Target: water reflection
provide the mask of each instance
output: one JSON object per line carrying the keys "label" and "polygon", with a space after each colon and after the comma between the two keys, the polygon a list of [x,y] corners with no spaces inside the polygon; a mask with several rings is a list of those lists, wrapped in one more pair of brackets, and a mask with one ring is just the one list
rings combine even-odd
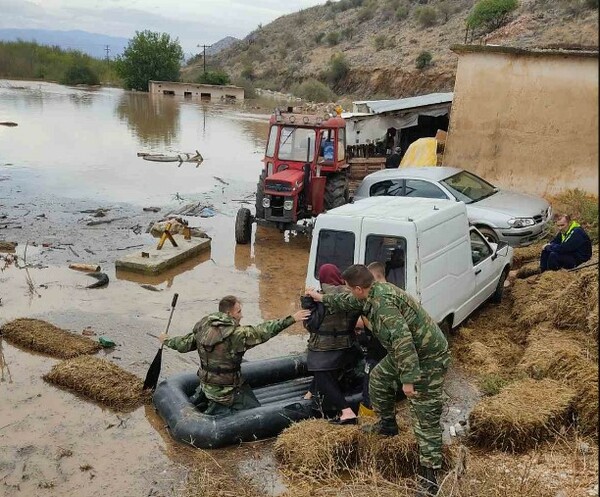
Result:
{"label": "water reflection", "polygon": [[116,115],[123,121],[127,123],[129,129],[133,131],[143,145],[156,147],[161,145],[170,146],[172,142],[177,140],[179,129],[180,102],[173,98],[165,98],[160,95],[124,92],[121,96],[115,110]]}

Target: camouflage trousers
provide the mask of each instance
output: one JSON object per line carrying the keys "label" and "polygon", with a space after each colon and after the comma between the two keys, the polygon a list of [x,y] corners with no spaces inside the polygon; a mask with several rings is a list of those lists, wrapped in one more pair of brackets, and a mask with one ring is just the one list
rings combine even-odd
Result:
{"label": "camouflage trousers", "polygon": [[198,388],[190,400],[198,409],[208,415],[213,415],[230,414],[237,411],[255,408],[260,406],[260,403],[257,399],[250,386],[244,384],[234,391],[231,404],[224,404],[207,399],[201,387]]}
{"label": "camouflage trousers", "polygon": [[[414,387],[418,395],[409,399],[413,430],[419,446],[419,461],[422,466],[437,469],[442,467],[442,428],[440,423],[443,406],[443,387],[445,375],[449,364],[449,354],[432,365],[421,365],[423,379],[415,382]],[[392,358],[388,355],[377,364],[370,373],[369,386],[369,391],[373,409],[381,419],[395,419],[395,404],[397,391],[403,387],[399,379],[399,373]]]}

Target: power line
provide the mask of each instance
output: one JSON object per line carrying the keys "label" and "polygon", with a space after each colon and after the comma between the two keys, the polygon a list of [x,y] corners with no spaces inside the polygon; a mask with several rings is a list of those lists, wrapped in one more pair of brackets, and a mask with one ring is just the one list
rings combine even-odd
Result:
{"label": "power line", "polygon": [[203,49],[203,69],[205,75],[206,73],[206,48],[210,48],[211,46],[212,45],[208,45],[202,44],[204,45],[197,45],[197,47],[202,47]]}
{"label": "power line", "polygon": [[109,59],[110,46],[107,44],[106,46],[105,44],[105,49],[104,49],[106,53],[106,60],[108,63]]}

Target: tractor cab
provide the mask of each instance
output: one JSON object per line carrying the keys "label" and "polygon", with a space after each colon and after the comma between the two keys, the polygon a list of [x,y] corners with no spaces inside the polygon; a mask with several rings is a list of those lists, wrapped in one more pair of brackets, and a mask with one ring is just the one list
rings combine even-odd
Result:
{"label": "tractor cab", "polygon": [[345,120],[339,116],[341,108],[335,116],[326,115],[322,116],[277,111],[271,116],[269,134],[263,162],[264,166],[258,180],[256,198],[256,208],[254,217],[246,207],[239,210],[236,220],[236,243],[248,243],[250,239],[251,223],[255,221],[260,224],[273,226],[283,231],[288,229],[303,230],[307,229],[307,223],[299,224],[299,221],[310,219],[324,211],[347,203],[348,197]]}

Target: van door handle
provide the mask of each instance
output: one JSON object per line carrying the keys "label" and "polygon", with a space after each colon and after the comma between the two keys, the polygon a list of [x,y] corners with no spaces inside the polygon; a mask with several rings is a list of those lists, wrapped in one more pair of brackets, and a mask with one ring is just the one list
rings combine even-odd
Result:
{"label": "van door handle", "polygon": [[475,275],[479,275],[477,274],[481,273],[482,270],[481,269],[477,269],[476,271],[475,269]]}

